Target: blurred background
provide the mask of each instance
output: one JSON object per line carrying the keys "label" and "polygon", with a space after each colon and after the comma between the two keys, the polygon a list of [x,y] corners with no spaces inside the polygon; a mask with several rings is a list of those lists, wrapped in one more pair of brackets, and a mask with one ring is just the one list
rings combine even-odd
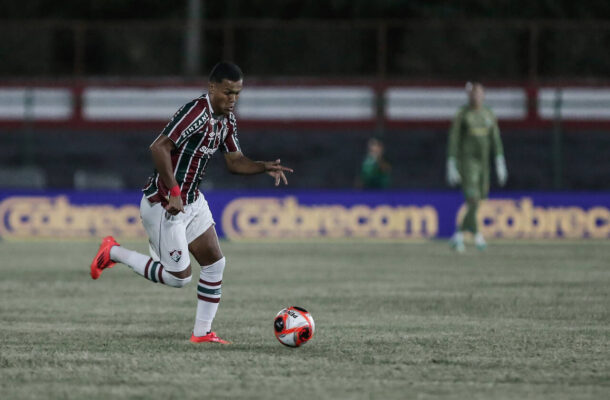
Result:
{"label": "blurred background", "polygon": [[[451,118],[466,98],[463,88],[466,80],[479,79],[487,86],[487,99],[499,118],[510,173],[509,190],[594,190],[610,188],[610,85],[610,3],[603,1],[408,1],[330,0],[326,1],[232,0],[217,2],[203,0],[61,1],[32,0],[25,2],[3,2],[0,30],[0,186],[72,189],[140,187],[152,168],[147,148],[178,106],[204,91],[209,70],[219,59],[234,60],[247,75],[238,115],[240,138],[245,153],[256,160],[280,157],[297,171],[289,182],[293,188],[350,188],[355,187],[369,136],[377,136],[385,142],[387,160],[392,166],[391,189],[445,188],[444,165],[446,136]],[[204,188],[261,187],[266,178],[227,177],[218,157],[208,171]]]}
{"label": "blurred background", "polygon": [[[138,215],[139,191],[153,167],[148,148],[178,107],[205,92],[209,70],[220,60],[235,61],[245,73],[245,86],[237,107],[239,137],[244,153],[253,159],[277,159],[295,170],[286,189],[265,193],[273,188],[268,176],[229,176],[221,156],[213,158],[202,185],[217,220],[219,234],[234,237],[340,236],[387,237],[446,237],[454,230],[456,213],[463,201],[459,190],[449,190],[445,182],[447,130],[458,108],[466,102],[465,82],[478,80],[486,86],[486,101],[499,119],[509,173],[508,186],[498,189],[492,169],[492,200],[478,216],[487,237],[610,237],[610,2],[605,1],[445,0],[211,1],[207,0],[61,1],[32,0],[25,2],[3,2],[0,20],[0,165],[0,236],[98,237],[105,233],[143,237]],[[265,196],[271,203],[250,210],[251,196]],[[383,154],[380,174],[367,161],[372,154]]]}
{"label": "blurred background", "polygon": [[[604,399],[610,389],[610,0],[0,0],[0,399],[117,399],[284,398],[285,393],[312,393],[316,399]],[[239,138],[244,154],[255,160],[280,160],[295,171],[286,187],[274,187],[270,176],[230,176],[219,153],[212,159],[202,183],[228,263],[223,279],[227,284],[214,330],[236,344],[228,352],[185,345],[193,314],[194,288],[176,291],[150,285],[121,266],[105,273],[100,281],[89,280],[89,265],[103,236],[112,235],[127,248],[147,253],[149,245],[140,217],[141,189],[153,169],[149,146],[180,106],[205,92],[209,70],[220,60],[235,61],[246,75],[237,110]],[[459,107],[467,102],[466,81],[481,81],[486,87],[486,101],[498,117],[509,176],[506,187],[499,188],[492,168],[490,198],[478,207],[479,230],[490,243],[486,251],[475,250],[466,234],[466,255],[457,255],[446,242],[466,210],[461,189],[447,187],[445,176],[448,129]],[[312,311],[318,328],[314,342],[297,352],[284,353],[270,333],[273,312],[294,303]],[[368,155],[384,155],[378,174]]]}

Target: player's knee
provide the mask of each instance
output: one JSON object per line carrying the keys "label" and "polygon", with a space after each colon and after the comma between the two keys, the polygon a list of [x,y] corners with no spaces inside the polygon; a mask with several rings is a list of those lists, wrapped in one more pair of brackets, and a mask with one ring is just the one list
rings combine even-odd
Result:
{"label": "player's knee", "polygon": [[165,283],[169,286],[177,288],[182,288],[188,284],[192,279],[191,275],[186,278],[177,278],[172,276],[168,279],[167,279]]}
{"label": "player's knee", "polygon": [[175,272],[171,272],[171,274],[178,278],[184,279],[183,278],[189,277],[192,275],[192,271],[191,266],[189,263],[187,266],[180,271]]}
{"label": "player's knee", "polygon": [[206,266],[202,266],[202,273],[221,278],[225,269],[226,261],[225,257],[223,256],[211,264]]}
{"label": "player's knee", "polygon": [[166,285],[178,288],[182,288],[188,284],[192,279],[192,273],[190,263],[186,268],[180,271],[172,272],[168,271],[168,276],[165,281]]}

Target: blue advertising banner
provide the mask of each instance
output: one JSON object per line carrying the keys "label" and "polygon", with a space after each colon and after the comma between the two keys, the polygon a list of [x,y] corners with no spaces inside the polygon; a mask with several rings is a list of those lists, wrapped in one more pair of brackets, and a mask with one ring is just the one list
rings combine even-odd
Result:
{"label": "blue advertising banner", "polygon": [[[456,220],[465,212],[462,195],[457,192],[379,191],[299,191],[272,190],[268,191],[212,191],[205,194],[216,222],[219,236],[230,239],[339,238],[421,239],[451,236],[455,228]],[[75,238],[98,237],[110,234],[125,238],[145,238],[146,234],[140,222],[139,209],[141,195],[140,191],[110,192],[45,191],[2,191],[0,195],[0,237],[9,238]],[[483,234],[491,238],[610,238],[610,192],[564,193],[529,193],[503,192],[494,194],[481,205],[478,216]]]}

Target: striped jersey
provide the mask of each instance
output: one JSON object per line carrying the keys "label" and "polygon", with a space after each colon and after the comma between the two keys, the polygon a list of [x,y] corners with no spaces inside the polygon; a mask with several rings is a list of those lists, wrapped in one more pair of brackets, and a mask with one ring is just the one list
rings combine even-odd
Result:
{"label": "striped jersey", "polygon": [[[208,94],[203,95],[184,105],[178,110],[160,134],[166,136],[175,144],[175,148],[171,153],[171,159],[174,176],[180,187],[183,204],[190,204],[198,198],[199,192],[198,188],[204,173],[206,165],[210,157],[220,148],[221,152],[236,152],[240,150],[237,134],[236,116],[232,113],[219,116],[214,116]],[[156,168],[142,191],[151,203],[160,202],[166,205],[169,190],[162,180]]]}

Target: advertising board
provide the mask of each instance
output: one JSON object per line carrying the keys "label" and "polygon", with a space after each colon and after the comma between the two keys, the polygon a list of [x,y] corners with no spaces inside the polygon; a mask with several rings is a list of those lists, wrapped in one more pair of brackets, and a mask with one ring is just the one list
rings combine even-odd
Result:
{"label": "advertising board", "polygon": [[[380,191],[373,192],[351,191],[213,191],[205,194],[215,220],[218,236],[233,240],[246,239],[365,238],[402,240],[444,238],[452,234],[456,225],[456,219],[465,212],[462,196],[457,192]],[[140,191],[100,192],[52,191],[38,192],[0,191],[0,237],[18,239],[39,238],[95,238],[111,234],[123,238],[146,238],[146,233],[141,225],[139,213]],[[591,238],[610,239],[610,193],[513,193],[495,193],[481,205],[478,216],[483,234],[490,238],[532,239]]]}

